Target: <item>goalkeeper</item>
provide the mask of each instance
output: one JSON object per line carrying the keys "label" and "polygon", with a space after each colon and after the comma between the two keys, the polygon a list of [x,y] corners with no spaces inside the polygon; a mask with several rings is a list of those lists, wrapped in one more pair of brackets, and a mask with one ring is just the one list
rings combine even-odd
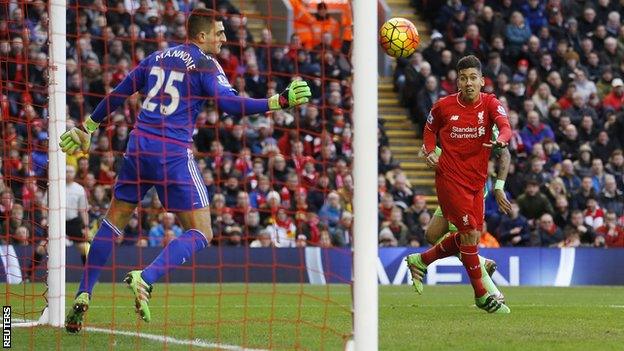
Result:
{"label": "goalkeeper", "polygon": [[[499,148],[495,147],[493,150],[497,160],[497,178],[494,188],[494,195],[497,203],[502,212],[507,214],[511,214],[511,205],[506,196],[504,189],[504,185],[508,174],[511,158],[510,151],[506,148]],[[425,238],[430,245],[435,245],[444,239],[448,233],[453,233],[458,231],[456,227],[445,218],[439,205],[433,215],[429,223],[425,234]],[[479,260],[482,273],[482,283],[490,295],[491,295],[501,302],[505,303],[504,295],[499,290],[491,279],[492,275],[496,269],[496,263],[492,260],[479,256]],[[424,277],[422,272],[412,265],[410,261],[411,254],[407,260],[417,293],[423,292],[418,288]],[[498,139],[498,128],[493,125],[492,132],[492,141]],[[442,149],[436,146],[435,152],[440,156]],[[487,186],[484,190],[484,199],[487,195],[488,191]]]}
{"label": "goalkeeper", "polygon": [[111,205],[93,240],[76,297],[66,320],[66,331],[79,333],[91,299],[93,288],[112,251],[116,237],[123,234],[120,229],[125,227],[137,204],[151,187],[155,187],[165,209],[177,213],[185,232],[167,245],[151,264],[143,270],[129,271],[124,280],[134,295],[136,311],[144,321],[149,322],[151,318],[149,304],[153,284],[170,270],[192,259],[193,253],[207,247],[212,238],[208,192],[191,151],[192,135],[197,115],[207,98],[214,98],[219,109],[230,115],[254,114],[291,107],[307,103],[312,94],[305,81],[292,81],[286,90],[267,99],[254,99],[239,97],[228,81],[215,56],[226,41],[223,23],[214,10],[196,9],[189,16],[186,23],[188,36],[187,43],[161,51],[155,52],[142,61],[111,93],[103,99],[81,127],[71,129],[61,136],[60,147],[69,155],[79,150],[88,153],[92,133],[98,129],[101,122],[121,105],[125,99],[136,92],[146,94],[135,127],[130,136],[120,173],[115,185]]}

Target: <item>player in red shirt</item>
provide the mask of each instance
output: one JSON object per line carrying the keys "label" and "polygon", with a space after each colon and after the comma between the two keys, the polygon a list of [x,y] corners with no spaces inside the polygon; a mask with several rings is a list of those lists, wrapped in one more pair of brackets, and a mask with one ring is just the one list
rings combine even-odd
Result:
{"label": "player in red shirt", "polygon": [[[447,220],[458,228],[458,232],[453,234],[422,254],[413,254],[406,258],[414,279],[414,285],[418,293],[422,293],[423,288],[422,279],[425,275],[427,266],[436,260],[460,253],[462,262],[467,272],[474,290],[476,306],[491,313],[510,313],[509,308],[487,292],[481,281],[481,272],[478,254],[478,245],[484,217],[484,203],[483,190],[487,177],[487,168],[492,146],[505,148],[512,134],[505,109],[494,95],[479,92],[484,85],[480,60],[471,54],[459,60],[456,69],[458,73],[458,93],[450,95],[439,100],[434,104],[428,117],[423,136],[427,165],[436,170],[436,188],[440,206]],[[492,128],[494,124],[499,128],[499,135],[496,141],[491,141]],[[434,152],[438,140],[443,151],[440,157]]]}

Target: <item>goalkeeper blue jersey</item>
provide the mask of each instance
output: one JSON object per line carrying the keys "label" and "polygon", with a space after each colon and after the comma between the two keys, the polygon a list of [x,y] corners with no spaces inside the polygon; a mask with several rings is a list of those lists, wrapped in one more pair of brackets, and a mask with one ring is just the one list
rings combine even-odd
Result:
{"label": "goalkeeper blue jersey", "polygon": [[217,106],[223,111],[232,115],[252,114],[265,112],[269,109],[267,99],[251,99],[239,97],[230,84],[221,67],[213,56],[205,54],[196,44],[184,44],[152,53],[128,74],[125,78],[96,108],[91,117],[95,122],[100,122],[120,105],[130,95],[138,91],[144,96],[142,107],[134,129],[150,134],[187,143],[192,142],[192,133],[197,116],[207,99],[216,99]]}
{"label": "goalkeeper blue jersey", "polygon": [[135,204],[143,198],[149,189],[155,188],[164,207],[169,211],[187,211],[209,206],[209,195],[190,147],[196,118],[206,100],[212,98],[223,112],[233,115],[261,113],[269,110],[267,99],[252,99],[239,97],[228,81],[219,63],[211,56],[206,54],[194,44],[184,44],[169,49],[153,53],[132,70],[116,88],[99,103],[91,117],[96,122],[101,122],[121,105],[127,97],[139,91],[143,96],[142,109],[129,139],[123,162],[114,189],[114,197],[119,200]]}

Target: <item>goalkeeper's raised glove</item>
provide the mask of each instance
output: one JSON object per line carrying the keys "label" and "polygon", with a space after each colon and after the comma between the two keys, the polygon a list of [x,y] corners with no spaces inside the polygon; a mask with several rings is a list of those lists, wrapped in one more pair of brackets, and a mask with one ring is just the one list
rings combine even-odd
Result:
{"label": "goalkeeper's raised glove", "polygon": [[311,96],[311,92],[307,82],[301,80],[297,80],[290,83],[288,87],[280,94],[273,95],[268,100],[270,110],[274,110],[285,109],[307,103]]}
{"label": "goalkeeper's raised glove", "polygon": [[81,126],[75,127],[72,128],[61,135],[59,145],[62,151],[70,155],[74,154],[79,149],[86,154],[89,151],[91,139],[91,134],[99,128],[99,123],[92,120],[89,115]]}

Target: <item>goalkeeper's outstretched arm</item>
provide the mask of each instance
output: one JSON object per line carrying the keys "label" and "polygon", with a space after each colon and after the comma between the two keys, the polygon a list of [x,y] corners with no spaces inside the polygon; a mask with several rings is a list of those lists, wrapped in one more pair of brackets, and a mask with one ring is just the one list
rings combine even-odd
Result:
{"label": "goalkeeper's outstretched arm", "polygon": [[91,138],[91,134],[98,129],[101,122],[109,115],[111,111],[115,111],[128,97],[143,88],[145,81],[144,77],[145,71],[144,63],[148,60],[145,60],[127,75],[119,85],[99,103],[91,115],[86,118],[82,125],[72,128],[61,135],[61,140],[59,145],[64,153],[72,154],[79,149],[86,153],[89,151]]}

